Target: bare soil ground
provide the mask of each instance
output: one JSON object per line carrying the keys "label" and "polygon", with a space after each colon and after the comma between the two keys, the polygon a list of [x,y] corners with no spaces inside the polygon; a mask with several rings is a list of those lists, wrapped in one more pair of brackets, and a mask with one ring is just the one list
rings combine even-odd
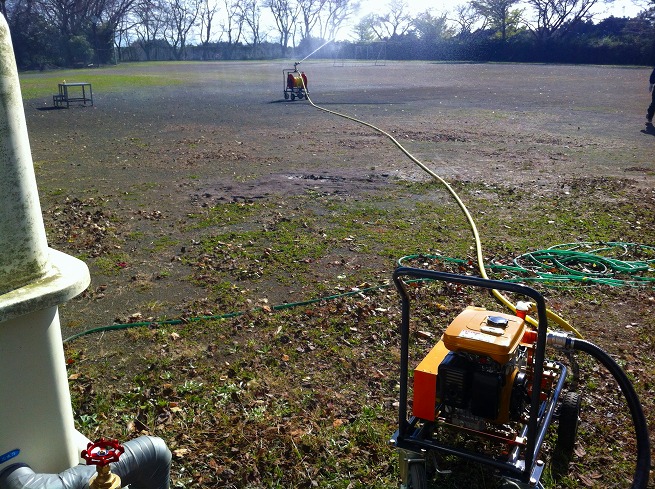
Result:
{"label": "bare soil ground", "polygon": [[[143,66],[142,70],[182,70],[196,75],[191,83],[133,92],[95,93],[95,106],[48,111],[49,100],[27,100],[26,115],[50,246],[85,259],[91,268],[92,284],[82,296],[60,307],[64,336],[115,322],[131,322],[227,313],[250,307],[299,301],[391,277],[395,259],[339,242],[324,258],[305,260],[302,276],[290,271],[286,281],[258,270],[228,266],[236,250],[249,245],[221,241],[210,253],[200,245],[211,235],[224,236],[230,231],[230,213],[215,214],[226,203],[259,209],[231,232],[279,226],[287,218],[302,214],[303,205],[316,206],[317,215],[328,212],[330,202],[364,202],[368,199],[387,199],[390,208],[398,195],[408,207],[429,198],[447,203],[450,197],[436,186],[426,193],[398,193],[398,182],[427,182],[431,180],[386,139],[369,128],[313,108],[305,101],[283,100],[282,63],[199,63]],[[621,234],[614,237],[654,246],[653,223],[655,168],[655,133],[644,125],[648,95],[646,69],[584,66],[388,63],[384,66],[308,62],[302,66],[308,76],[312,100],[318,105],[364,120],[389,132],[420,160],[445,179],[461,187],[476,209],[483,240],[496,253],[502,252],[503,227],[514,226],[528,207],[569,208],[574,226],[567,233],[571,241],[599,239],[586,213],[591,207],[600,215],[615,214]],[[641,394],[652,398],[653,366],[653,289],[634,291],[586,292],[584,297],[549,291],[550,302],[587,329],[593,340],[617,352],[639,382]],[[266,487],[261,471],[243,468],[257,464],[252,458],[208,467],[185,452],[177,452],[179,466],[187,467],[186,474],[175,472],[179,487]],[[395,364],[368,366],[366,371],[379,372],[369,386],[393,425]],[[88,358],[95,351],[122,358],[133,349],[145,348],[136,335],[115,333],[123,354],[97,345],[98,337],[86,337],[75,344],[76,355]],[[435,249],[454,256],[468,247],[470,232],[463,226],[438,229]],[[603,454],[588,454],[595,472],[579,470],[576,487],[602,487]],[[324,412],[335,430],[357,417],[347,395],[330,401],[341,414]],[[199,437],[190,442],[171,429],[137,428],[166,438],[171,447],[207,447]],[[236,320],[220,334],[220,344],[247,344],[247,324]],[[285,487],[331,486],[320,474],[306,470]],[[311,340],[292,334],[281,343],[306,352],[314,351]],[[207,338],[205,354],[235,361]],[[232,299],[218,294],[217,287],[233,283]],[[373,487],[374,482],[360,475],[352,487]],[[306,311],[299,317],[289,316],[289,322],[313,321]],[[145,355],[134,352],[125,374]],[[310,231],[320,232],[321,220],[305,223]],[[394,309],[396,299],[392,293],[380,302]],[[352,315],[376,316],[375,308],[363,312],[355,307]],[[545,234],[534,239],[537,248],[548,244]],[[241,454],[255,449],[244,443],[235,445]],[[385,466],[387,480],[394,480],[395,467]],[[373,333],[365,339],[375,345],[382,340]],[[350,316],[327,308],[321,313]],[[279,346],[280,338],[271,333],[270,342]],[[506,221],[489,220],[494,211]],[[651,409],[647,410],[651,428],[655,420]],[[286,467],[279,459],[266,463]],[[229,378],[241,375],[227,368]],[[349,369],[338,365],[339,376]],[[531,225],[523,221],[527,236]]]}

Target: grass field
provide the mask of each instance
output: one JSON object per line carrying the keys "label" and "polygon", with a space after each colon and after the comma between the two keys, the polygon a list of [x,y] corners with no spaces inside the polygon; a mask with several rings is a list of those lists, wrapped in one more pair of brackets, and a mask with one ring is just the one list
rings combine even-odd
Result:
{"label": "grass field", "polygon": [[[308,102],[283,100],[282,62],[131,63],[91,70],[24,74],[20,80],[49,245],[86,261],[93,279],[87,292],[59,308],[65,337],[100,329],[65,343],[78,429],[88,437],[110,436],[125,440],[145,433],[163,437],[174,454],[172,487],[280,487],[397,488],[400,478],[397,457],[387,441],[397,427],[400,303],[390,279],[400,257],[430,253],[464,261],[422,260],[416,264],[477,275],[471,228],[450,194],[372,128],[314,108]],[[614,241],[644,246],[626,249],[623,259],[653,260],[655,200],[652,130],[644,126],[648,69],[587,66],[400,63],[337,66],[314,60],[300,65],[309,77],[310,96],[317,105],[378,125],[449,183],[466,204],[480,232],[486,263],[507,264],[521,254],[565,243]],[[644,405],[652,435],[654,366],[653,287],[535,283],[550,307],[614,357],[629,374]],[[634,462],[635,443],[626,406],[612,380],[588,358],[580,356],[583,414],[574,457],[563,477],[547,469],[542,481],[546,488],[628,487]],[[412,363],[425,355],[450,319],[469,303],[504,310],[484,293],[423,284],[415,289]],[[497,488],[498,480],[482,467],[444,460],[452,475],[437,475],[431,487]],[[60,80],[92,82],[95,106],[53,110],[51,95]],[[542,455],[548,460],[556,437],[548,436]],[[507,271],[494,269],[491,278],[511,279]]]}

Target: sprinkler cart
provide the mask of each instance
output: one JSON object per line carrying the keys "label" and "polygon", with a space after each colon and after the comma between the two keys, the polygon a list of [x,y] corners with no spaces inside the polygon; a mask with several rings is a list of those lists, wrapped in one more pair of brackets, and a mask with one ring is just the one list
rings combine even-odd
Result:
{"label": "sprinkler cart", "polygon": [[[493,469],[507,489],[543,488],[540,479],[545,467],[544,441],[552,423],[558,422],[557,441],[551,455],[554,466],[566,467],[573,454],[577,432],[581,398],[579,392],[565,391],[567,368],[562,362],[546,359],[546,347],[563,350],[570,356],[574,350],[587,352],[605,366],[617,381],[628,403],[636,433],[637,447],[637,465],[631,489],[647,488],[650,468],[650,450],[647,425],[639,400],[625,373],[607,354],[593,344],[565,334],[548,331],[546,306],[543,296],[533,289],[519,284],[401,266],[394,271],[393,279],[402,300],[400,367],[400,386],[398,428],[389,442],[399,453],[401,489],[426,489],[436,473],[448,474],[439,464],[447,458],[461,459]],[[408,282],[435,281],[442,283],[444,291],[469,287],[510,292],[531,301],[517,304],[516,315],[494,312],[478,307],[468,306],[443,330],[439,340],[410,373],[410,300]],[[536,305],[538,323],[527,315],[527,306]]]}
{"label": "sprinkler cart", "polygon": [[307,78],[304,72],[299,72],[297,69],[299,62],[295,62],[293,69],[283,69],[284,95],[285,100],[291,99],[291,101],[294,101],[296,97],[300,99],[306,98],[306,94],[308,93],[307,86]]}

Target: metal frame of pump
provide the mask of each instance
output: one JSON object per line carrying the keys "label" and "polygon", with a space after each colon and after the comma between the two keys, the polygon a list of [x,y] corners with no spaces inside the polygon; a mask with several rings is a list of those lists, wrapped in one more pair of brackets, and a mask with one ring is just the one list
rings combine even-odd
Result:
{"label": "metal frame of pump", "polygon": [[[390,442],[401,453],[401,476],[406,484],[411,464],[425,464],[425,454],[433,450],[444,454],[453,455],[495,468],[504,477],[530,487],[537,487],[545,464],[538,458],[547,432],[552,422],[568,371],[564,365],[558,364],[558,374],[548,380],[544,372],[547,331],[547,310],[543,296],[533,289],[517,284],[429,270],[400,267],[394,273],[393,278],[402,300],[400,370],[399,426]],[[408,416],[409,348],[410,301],[403,278],[422,280],[433,280],[468,286],[512,292],[533,299],[537,307],[538,323],[535,345],[532,354],[531,377],[530,382],[532,386],[541,386],[546,379],[551,383],[550,394],[544,399],[542,388],[531,388],[527,420],[516,437],[496,440],[508,447],[506,459],[502,460],[446,443],[434,436],[438,423],[423,420],[415,416]],[[462,432],[476,432],[462,428]]]}

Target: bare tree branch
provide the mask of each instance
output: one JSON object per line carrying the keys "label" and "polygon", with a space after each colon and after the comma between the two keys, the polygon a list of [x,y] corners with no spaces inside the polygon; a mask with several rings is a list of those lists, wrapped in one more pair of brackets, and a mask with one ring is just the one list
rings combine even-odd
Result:
{"label": "bare tree branch", "polygon": [[202,3],[201,0],[169,0],[166,11],[168,15],[163,34],[165,39],[170,43],[174,56],[178,60],[183,59],[187,40],[190,30],[196,26]]}
{"label": "bare tree branch", "polygon": [[280,43],[283,51],[282,55],[286,57],[286,51],[288,48],[291,37],[297,26],[296,23],[301,10],[299,4],[293,0],[266,0],[265,6],[268,7],[273,15],[278,32],[280,36]]}
{"label": "bare tree branch", "polygon": [[590,11],[600,0],[528,0],[528,4],[534,9],[535,18],[528,25],[529,29],[533,32],[537,39],[544,40],[559,35],[564,35],[578,23],[590,16]]}

